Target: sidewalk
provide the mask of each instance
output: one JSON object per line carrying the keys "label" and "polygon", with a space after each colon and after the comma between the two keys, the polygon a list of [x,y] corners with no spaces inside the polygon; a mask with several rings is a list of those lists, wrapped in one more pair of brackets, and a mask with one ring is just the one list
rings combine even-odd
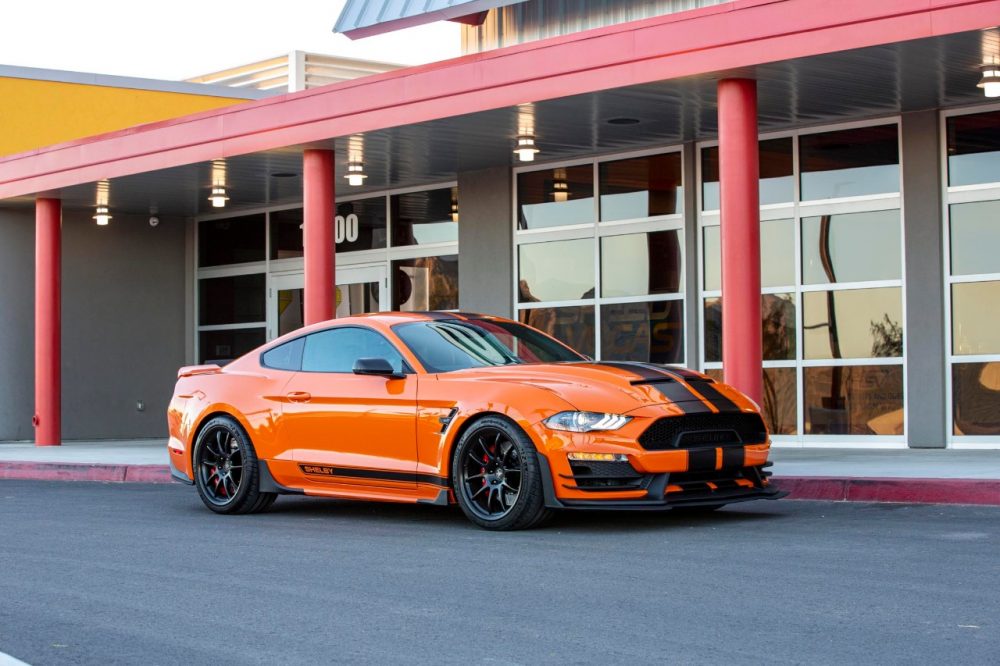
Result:
{"label": "sidewalk", "polygon": [[[791,498],[838,501],[981,504],[1000,506],[1000,450],[868,450],[807,447],[772,449],[774,481],[789,492]],[[69,442],[59,447],[36,447],[29,443],[0,443],[0,479],[74,480],[114,482],[170,483],[165,440]]]}

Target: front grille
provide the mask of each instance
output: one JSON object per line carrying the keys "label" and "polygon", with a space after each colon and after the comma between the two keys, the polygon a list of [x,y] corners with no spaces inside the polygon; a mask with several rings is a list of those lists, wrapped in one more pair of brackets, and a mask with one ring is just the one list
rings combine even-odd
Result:
{"label": "front grille", "polygon": [[659,419],[646,429],[638,440],[641,446],[648,450],[688,449],[698,447],[717,447],[740,446],[747,444],[762,443],[767,439],[766,427],[758,413],[730,412],[728,413],[715,413],[687,414]]}
{"label": "front grille", "polygon": [[631,490],[642,489],[646,481],[646,476],[637,471],[628,462],[570,461],[572,476],[563,476],[573,480],[577,489],[586,490]]}

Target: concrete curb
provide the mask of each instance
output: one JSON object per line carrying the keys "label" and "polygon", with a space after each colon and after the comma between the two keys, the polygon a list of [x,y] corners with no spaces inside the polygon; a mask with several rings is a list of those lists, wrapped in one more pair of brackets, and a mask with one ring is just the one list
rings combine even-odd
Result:
{"label": "concrete curb", "polygon": [[[775,485],[789,492],[789,499],[860,502],[990,505],[1000,506],[1000,480],[980,479],[882,478],[792,477],[774,477]],[[0,461],[0,479],[44,480],[49,481],[84,481],[114,483],[172,483],[169,467],[164,465],[92,464]]]}

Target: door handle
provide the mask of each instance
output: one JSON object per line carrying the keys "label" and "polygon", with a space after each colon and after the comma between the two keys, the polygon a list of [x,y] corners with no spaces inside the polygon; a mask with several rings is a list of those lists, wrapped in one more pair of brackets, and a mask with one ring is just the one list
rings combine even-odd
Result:
{"label": "door handle", "polygon": [[288,393],[286,397],[292,402],[305,402],[309,401],[312,397],[310,393],[303,391],[294,391]]}

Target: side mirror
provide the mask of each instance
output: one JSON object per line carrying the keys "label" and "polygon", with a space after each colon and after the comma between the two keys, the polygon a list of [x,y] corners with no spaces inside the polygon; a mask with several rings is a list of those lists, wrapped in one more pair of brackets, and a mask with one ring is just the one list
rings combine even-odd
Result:
{"label": "side mirror", "polygon": [[400,379],[406,376],[395,371],[389,361],[383,358],[360,358],[356,360],[353,369],[353,373],[359,375],[367,375],[382,376],[393,379]]}

